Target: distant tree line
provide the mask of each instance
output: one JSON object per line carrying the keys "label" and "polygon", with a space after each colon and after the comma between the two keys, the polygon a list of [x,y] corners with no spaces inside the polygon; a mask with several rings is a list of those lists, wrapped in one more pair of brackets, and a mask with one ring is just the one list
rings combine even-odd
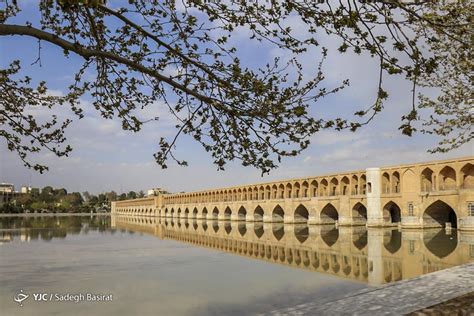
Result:
{"label": "distant tree line", "polygon": [[114,191],[107,192],[96,195],[86,192],[81,193],[77,192],[68,193],[66,189],[62,188],[56,189],[50,186],[47,186],[42,189],[36,188],[32,188],[30,192],[16,195],[11,200],[6,203],[0,203],[0,213],[61,213],[104,212],[110,212],[111,204],[112,201],[140,198],[145,196],[143,191],[136,192],[132,191],[126,193],[118,194]]}

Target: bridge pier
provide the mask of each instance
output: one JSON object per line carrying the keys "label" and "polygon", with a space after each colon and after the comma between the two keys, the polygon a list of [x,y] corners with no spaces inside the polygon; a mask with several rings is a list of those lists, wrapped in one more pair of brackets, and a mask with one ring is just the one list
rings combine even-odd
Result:
{"label": "bridge pier", "polygon": [[367,209],[367,227],[383,227],[384,223],[382,208],[381,203],[381,175],[380,168],[366,168],[367,185],[366,189]]}

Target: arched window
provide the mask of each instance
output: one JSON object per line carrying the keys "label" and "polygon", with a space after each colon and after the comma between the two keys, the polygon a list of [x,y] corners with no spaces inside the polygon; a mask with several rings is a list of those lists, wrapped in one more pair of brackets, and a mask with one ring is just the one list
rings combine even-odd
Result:
{"label": "arched window", "polygon": [[390,192],[391,187],[390,182],[390,177],[388,173],[386,172],[384,172],[382,176],[382,193],[385,194],[389,194]]}
{"label": "arched window", "polygon": [[433,191],[433,172],[430,168],[426,168],[422,171],[421,176],[421,191],[424,192],[429,192]]}
{"label": "arched window", "polygon": [[440,171],[438,179],[439,183],[438,189],[443,191],[446,190],[452,190],[456,189],[456,173],[454,169],[448,166],[446,166]]}
{"label": "arched window", "polygon": [[462,181],[461,185],[463,189],[470,189],[474,188],[474,167],[472,164],[468,163],[461,169],[461,181]]}

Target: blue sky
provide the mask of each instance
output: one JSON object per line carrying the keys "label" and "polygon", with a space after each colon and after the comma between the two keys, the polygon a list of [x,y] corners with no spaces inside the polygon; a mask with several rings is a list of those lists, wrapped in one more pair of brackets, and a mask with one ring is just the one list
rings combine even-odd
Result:
{"label": "blue sky", "polygon": [[[208,154],[190,138],[182,137],[178,143],[177,156],[190,162],[188,167],[180,167],[171,162],[168,169],[163,170],[155,163],[152,154],[157,151],[159,138],[163,136],[172,137],[176,131],[173,120],[163,104],[157,103],[140,115],[146,117],[161,116],[159,121],[148,124],[138,134],[122,131],[119,122],[102,119],[89,104],[87,99],[83,100],[86,117],[73,123],[67,133],[69,142],[74,149],[70,157],[58,158],[46,152],[34,156],[34,161],[47,163],[51,171],[41,175],[24,167],[19,159],[7,150],[4,142],[0,140],[0,182],[10,182],[18,186],[30,183],[38,188],[47,185],[66,188],[71,191],[85,191],[98,192],[114,190],[119,192],[146,189],[159,186],[176,192],[294,177],[313,175],[378,166],[472,155],[474,151],[473,145],[469,144],[446,154],[431,155],[426,151],[435,146],[438,140],[432,136],[417,134],[411,138],[402,135],[398,129],[401,116],[408,112],[411,105],[410,84],[399,77],[385,78],[390,97],[382,111],[371,124],[354,133],[346,132],[324,131],[313,136],[310,147],[297,157],[284,159],[280,167],[262,179],[259,171],[250,167],[243,167],[237,162],[227,164],[226,171],[218,171]],[[351,86],[337,94],[322,100],[312,106],[311,111],[315,116],[330,117],[341,115],[348,117],[354,112],[373,102],[378,72],[377,62],[366,56],[340,55],[332,51],[324,65],[327,86],[335,86],[347,77],[351,80]],[[83,60],[72,54],[66,59],[60,50],[46,43],[42,44],[42,67],[37,64],[31,65],[37,58],[37,41],[31,38],[2,38],[0,40],[0,66],[4,67],[15,58],[22,60],[23,72],[37,79],[45,80],[50,88],[59,93],[64,91]],[[248,41],[244,31],[233,39],[233,43],[240,50],[242,63],[253,64],[264,63],[282,52],[272,47]],[[313,50],[299,57],[308,73],[316,66],[319,59],[318,51]],[[35,6],[29,0],[21,5],[26,8],[21,17],[35,21]],[[330,47],[338,46],[334,40],[323,37],[319,41]],[[70,115],[68,109],[57,109],[53,112],[63,117]],[[52,115],[53,111],[43,111],[39,115],[46,117]]]}

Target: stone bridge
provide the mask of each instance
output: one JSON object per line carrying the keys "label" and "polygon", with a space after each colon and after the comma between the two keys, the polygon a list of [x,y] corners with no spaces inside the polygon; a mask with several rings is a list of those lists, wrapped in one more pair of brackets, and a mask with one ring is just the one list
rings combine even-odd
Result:
{"label": "stone bridge", "polygon": [[121,214],[190,219],[210,219],[255,222],[272,222],[322,224],[337,224],[341,226],[363,226],[374,227],[399,226],[407,228],[436,227],[448,226],[464,230],[474,230],[474,156],[456,159],[368,169],[350,172],[255,184],[184,193],[167,194],[141,199],[112,202],[112,213]]}

